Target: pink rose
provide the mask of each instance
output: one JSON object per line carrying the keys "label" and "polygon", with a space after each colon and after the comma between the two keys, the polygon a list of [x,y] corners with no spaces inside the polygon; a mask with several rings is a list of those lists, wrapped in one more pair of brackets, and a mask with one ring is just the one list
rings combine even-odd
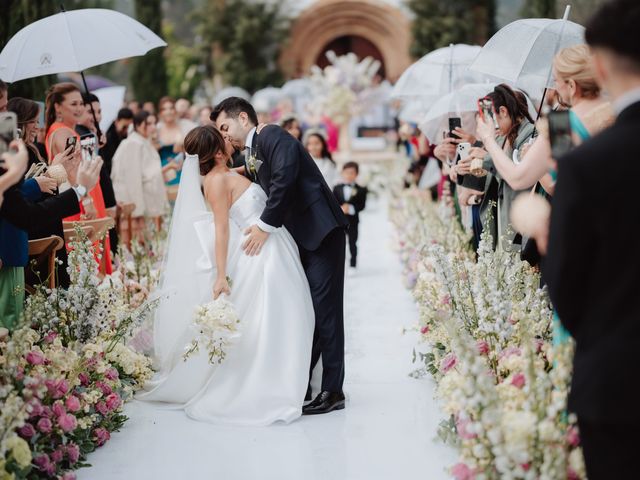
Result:
{"label": "pink rose", "polygon": [[73,443],[71,443],[67,445],[66,450],[70,464],[72,465],[76,463],[79,459],[80,455],[80,451],[79,446]]}
{"label": "pink rose", "polygon": [[75,416],[71,414],[64,414],[58,418],[58,426],[66,433],[70,432],[76,429],[77,425],[77,420]]}
{"label": "pink rose", "polygon": [[500,354],[499,358],[501,359],[513,355],[521,355],[521,349],[517,347],[510,346],[502,351]]}
{"label": "pink rose", "polygon": [[61,480],[77,480],[77,477],[75,473],[73,472],[65,472],[61,478]]}
{"label": "pink rose", "polygon": [[41,403],[38,399],[34,399],[29,402],[30,418],[41,416],[43,412],[43,407]]}
{"label": "pink rose", "polygon": [[79,399],[74,395],[67,397],[65,404],[68,411],[72,412],[76,412],[80,410],[81,406]]}
{"label": "pink rose", "polygon": [[57,401],[53,404],[52,409],[52,413],[57,417],[63,416],[62,415],[66,414],[66,411],[62,402],[61,401]]}
{"label": "pink rose", "polygon": [[102,428],[97,428],[99,429],[94,430],[94,436],[97,443],[97,446],[101,446],[105,444],[110,438],[110,434],[106,429]]}
{"label": "pink rose", "polygon": [[44,343],[49,344],[53,343],[54,340],[58,337],[58,333],[54,331],[51,331],[47,333],[47,334],[44,338]]}
{"label": "pink rose", "polygon": [[59,449],[56,450],[50,454],[51,461],[57,464],[60,463],[63,459],[63,451]]}
{"label": "pink rose", "polygon": [[32,437],[36,434],[36,431],[32,424],[28,423],[25,424],[25,425],[18,430],[19,435],[26,439],[28,439]]}
{"label": "pink rose", "polygon": [[97,381],[99,382],[96,382],[95,386],[102,391],[103,395],[107,396],[111,394],[112,390],[110,386],[105,383],[101,381]]}
{"label": "pink rose", "polygon": [[121,404],[121,400],[118,394],[117,393],[113,393],[107,397],[106,400],[106,406],[109,411],[112,411],[118,408]]}
{"label": "pink rose", "polygon": [[420,331],[423,335],[428,333],[429,329],[429,326],[425,326],[421,328]]}
{"label": "pink rose", "polygon": [[49,418],[43,417],[37,423],[37,427],[40,432],[45,433],[50,433],[52,429],[53,426],[51,421]]}
{"label": "pink rose", "polygon": [[580,437],[578,429],[574,426],[571,426],[567,431],[567,442],[574,448],[579,446],[580,444]]}
{"label": "pink rose", "polygon": [[52,417],[53,415],[51,408],[48,406],[43,406],[42,409],[42,414],[40,414],[44,417]]}
{"label": "pink rose", "polygon": [[457,360],[456,356],[452,353],[450,353],[442,360],[441,367],[442,372],[446,372],[455,366],[457,362]]}
{"label": "pink rose", "polygon": [[48,455],[46,454],[41,454],[33,459],[33,462],[39,469],[44,471],[50,464],[50,459]]}
{"label": "pink rose", "polygon": [[109,368],[105,374],[105,378],[106,378],[109,380],[113,381],[119,378],[119,374],[117,369],[113,368]]}
{"label": "pink rose", "polygon": [[570,467],[568,467],[567,470],[567,480],[581,480],[581,477]]}
{"label": "pink rose", "polygon": [[20,381],[24,379],[24,368],[21,364],[19,367],[18,365],[16,376],[15,375],[16,380]]}
{"label": "pink rose", "polygon": [[472,469],[463,463],[458,463],[451,468],[451,473],[456,480],[475,480],[475,474]]}
{"label": "pink rose", "polygon": [[48,390],[48,392],[54,399],[58,399],[64,396],[68,392],[69,388],[68,383],[66,379],[62,379],[58,380],[46,380],[45,384]]}
{"label": "pink rose", "polygon": [[480,340],[476,342],[477,350],[480,355],[488,355],[490,350],[489,343],[483,340]]}
{"label": "pink rose", "polygon": [[102,415],[106,417],[110,412],[106,405],[106,403],[102,401],[99,401],[95,406],[96,411],[97,411]]}
{"label": "pink rose", "polygon": [[85,373],[80,373],[78,377],[80,382],[82,386],[86,387],[90,384],[90,380],[89,376]]}
{"label": "pink rose", "polygon": [[459,436],[463,439],[472,439],[477,437],[477,435],[468,431],[467,428],[471,420],[465,419],[467,420],[462,420],[458,419],[456,422],[456,429]]}
{"label": "pink rose", "polygon": [[39,351],[33,350],[29,352],[28,352],[25,358],[28,363],[32,365],[42,365],[44,364],[46,359],[43,353]]}
{"label": "pink rose", "polygon": [[511,382],[512,385],[520,389],[522,389],[526,383],[526,379],[524,374],[519,372],[514,375],[513,376]]}

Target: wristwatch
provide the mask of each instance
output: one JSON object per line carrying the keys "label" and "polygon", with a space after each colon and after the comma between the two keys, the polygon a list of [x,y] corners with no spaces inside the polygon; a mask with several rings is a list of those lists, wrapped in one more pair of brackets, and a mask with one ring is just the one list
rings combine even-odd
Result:
{"label": "wristwatch", "polygon": [[84,198],[87,194],[87,190],[84,186],[79,184],[78,186],[72,187],[78,197],[78,201]]}

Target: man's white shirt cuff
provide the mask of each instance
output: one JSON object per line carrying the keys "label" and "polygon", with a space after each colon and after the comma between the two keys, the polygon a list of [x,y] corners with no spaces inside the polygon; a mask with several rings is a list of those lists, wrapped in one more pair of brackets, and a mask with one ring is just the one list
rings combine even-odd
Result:
{"label": "man's white shirt cuff", "polygon": [[356,212],[354,205],[349,205],[348,211],[350,216],[355,216]]}
{"label": "man's white shirt cuff", "polygon": [[267,233],[271,233],[275,232],[278,228],[267,224],[261,220],[259,219],[257,222],[257,226],[262,230]]}

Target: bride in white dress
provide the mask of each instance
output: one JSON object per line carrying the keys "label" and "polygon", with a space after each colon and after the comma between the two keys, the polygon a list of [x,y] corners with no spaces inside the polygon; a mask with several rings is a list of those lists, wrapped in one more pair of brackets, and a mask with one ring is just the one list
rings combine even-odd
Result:
{"label": "bride in white dress", "polygon": [[[159,293],[169,298],[161,301],[154,318],[154,358],[158,374],[137,397],[145,401],[160,402],[182,409],[193,419],[222,424],[247,425],[266,425],[279,421],[288,423],[300,417],[308,380],[314,325],[314,312],[308,284],[295,241],[284,227],[270,235],[258,256],[247,256],[242,249],[243,231],[258,220],[264,208],[267,197],[261,187],[229,169],[231,147],[213,126],[193,129],[185,139],[185,150],[190,153],[185,162],[171,226],[168,251]],[[219,366],[209,363],[208,352],[200,351],[185,362],[182,356],[193,337],[191,326],[195,307],[227,292],[241,320],[239,337],[229,348],[225,359]],[[227,275],[233,280],[231,288],[227,283]],[[202,196],[200,174],[204,175]]]}

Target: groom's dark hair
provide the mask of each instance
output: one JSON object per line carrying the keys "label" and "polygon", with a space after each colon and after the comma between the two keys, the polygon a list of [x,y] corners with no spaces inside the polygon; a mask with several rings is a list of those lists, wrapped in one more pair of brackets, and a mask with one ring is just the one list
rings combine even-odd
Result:
{"label": "groom's dark hair", "polygon": [[224,111],[226,115],[232,118],[237,118],[241,112],[247,113],[249,119],[254,125],[258,125],[257,115],[251,103],[244,99],[239,97],[228,97],[215,106],[210,116],[211,121],[215,122],[220,114]]}

